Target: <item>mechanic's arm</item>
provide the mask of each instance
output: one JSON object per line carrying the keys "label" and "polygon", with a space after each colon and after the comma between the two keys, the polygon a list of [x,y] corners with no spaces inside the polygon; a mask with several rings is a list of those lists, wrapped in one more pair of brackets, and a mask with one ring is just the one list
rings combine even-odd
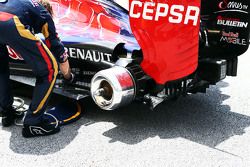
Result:
{"label": "mechanic's arm", "polygon": [[47,46],[56,58],[59,63],[60,70],[62,73],[65,79],[70,80],[71,80],[73,76],[72,75],[68,59],[68,55],[64,48],[64,45],[63,45],[58,37],[54,23],[54,22],[50,14],[46,11],[41,11],[41,16],[47,21],[43,24],[42,29],[42,34],[44,35],[46,44]]}
{"label": "mechanic's arm", "polygon": [[68,60],[63,63],[60,63],[59,68],[60,66],[60,71],[61,71],[63,75],[66,80],[72,80],[74,76],[73,75],[71,72],[70,65],[69,66],[69,61]]}

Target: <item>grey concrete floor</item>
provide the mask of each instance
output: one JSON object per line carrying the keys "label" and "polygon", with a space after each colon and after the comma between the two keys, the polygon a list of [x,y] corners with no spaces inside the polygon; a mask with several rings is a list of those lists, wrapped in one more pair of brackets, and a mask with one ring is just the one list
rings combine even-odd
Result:
{"label": "grey concrete floor", "polygon": [[[201,94],[191,95],[173,102],[167,102],[161,105],[154,111],[150,111],[147,107],[140,104],[132,104],[116,111],[108,112],[101,112],[90,100],[83,104],[88,111],[80,120],[73,124],[63,127],[60,133],[53,136],[43,137],[30,139],[26,139],[21,136],[21,127],[14,126],[9,128],[0,128],[0,167],[16,166],[20,167],[51,166],[55,167],[60,166],[74,167],[87,166],[115,166],[113,167],[122,166],[163,166],[195,166],[199,167],[208,166],[238,166],[250,166],[250,66],[250,51],[239,58],[239,73],[237,78],[229,77],[215,86],[208,89],[207,94]],[[26,102],[30,102],[30,97],[26,97]]]}

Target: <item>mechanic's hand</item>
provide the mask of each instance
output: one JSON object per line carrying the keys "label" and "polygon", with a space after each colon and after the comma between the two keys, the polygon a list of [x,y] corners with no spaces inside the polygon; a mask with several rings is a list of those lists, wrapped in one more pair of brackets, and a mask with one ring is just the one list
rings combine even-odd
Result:
{"label": "mechanic's hand", "polygon": [[60,63],[60,70],[63,76],[63,87],[65,87],[69,86],[77,81],[75,81],[75,76],[71,71],[70,64],[69,66],[69,62],[68,60],[64,61],[66,62]]}
{"label": "mechanic's hand", "polygon": [[67,59],[64,63],[60,63],[59,67],[60,65],[60,71],[62,72],[64,79],[69,80],[71,80],[72,75],[71,74],[71,70],[69,65],[69,61]]}
{"label": "mechanic's hand", "polygon": [[73,84],[76,82],[75,77],[75,73],[74,75],[71,71],[70,76],[68,79],[64,78],[63,81],[63,85],[65,86]]}

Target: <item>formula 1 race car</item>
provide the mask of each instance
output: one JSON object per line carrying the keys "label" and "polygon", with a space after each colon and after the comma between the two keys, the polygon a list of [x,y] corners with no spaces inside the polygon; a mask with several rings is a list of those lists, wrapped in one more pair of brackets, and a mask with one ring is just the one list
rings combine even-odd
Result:
{"label": "formula 1 race car", "polygon": [[[172,1],[156,0],[152,1],[142,0],[130,0],[128,11],[112,0],[51,0],[55,14],[54,18],[59,35],[66,48],[70,57],[70,63],[73,71],[76,75],[76,82],[71,85],[64,86],[59,78],[54,91],[72,98],[79,99],[91,96],[96,104],[104,110],[113,110],[135,101],[139,101],[153,108],[165,100],[175,99],[182,95],[193,94],[200,92],[205,93],[207,88],[222,80],[227,76],[237,76],[238,57],[248,50],[249,42],[249,1],[237,0],[200,0],[178,0]],[[23,61],[22,57],[12,49],[8,48],[11,61],[11,79],[27,84],[34,85],[32,71]]]}

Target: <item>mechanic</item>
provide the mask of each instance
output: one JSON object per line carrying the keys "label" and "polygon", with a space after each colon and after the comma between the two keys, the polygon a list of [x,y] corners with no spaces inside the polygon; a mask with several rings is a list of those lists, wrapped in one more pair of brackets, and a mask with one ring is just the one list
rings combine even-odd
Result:
{"label": "mechanic", "polygon": [[[34,89],[32,101],[25,117],[22,131],[23,137],[29,137],[42,136],[54,134],[60,131],[60,127],[51,124],[45,116],[46,116],[45,110],[56,80],[58,73],[58,63],[65,80],[69,82],[73,80],[74,76],[71,72],[68,60],[68,55],[58,37],[52,17],[53,12],[48,0],[0,0],[0,106],[2,109],[2,125],[5,127],[11,126],[14,122],[15,118],[17,117],[15,109],[13,107],[13,97],[10,90],[9,69],[8,53],[6,45],[10,46],[14,50],[21,55],[24,60],[32,69],[36,77],[36,85]],[[45,36],[46,46],[39,37],[35,36],[36,33],[41,33]]]}

